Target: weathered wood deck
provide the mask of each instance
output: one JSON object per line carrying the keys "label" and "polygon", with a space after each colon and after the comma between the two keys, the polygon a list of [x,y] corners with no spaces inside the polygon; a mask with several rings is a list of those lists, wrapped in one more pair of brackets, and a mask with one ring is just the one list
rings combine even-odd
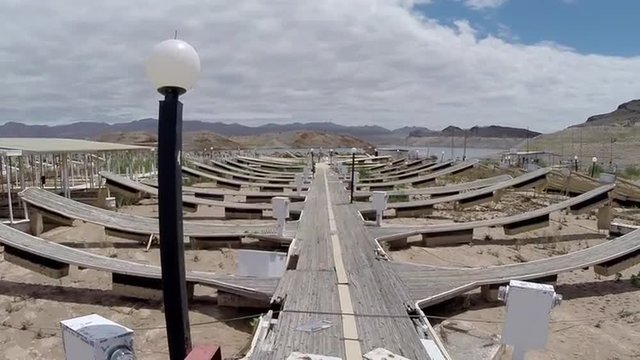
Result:
{"label": "weathered wood deck", "polygon": [[[563,209],[580,212],[607,204],[611,201],[610,194],[616,187],[612,184],[600,186],[579,196],[545,208],[508,217],[482,221],[431,226],[417,229],[367,227],[360,217],[357,206],[349,203],[343,183],[323,165],[319,165],[316,177],[308,193],[300,223],[287,230],[290,237],[295,232],[291,253],[296,253],[299,259],[279,279],[224,276],[201,272],[188,272],[186,281],[215,287],[224,292],[256,300],[275,311],[267,332],[258,339],[252,350],[251,359],[285,359],[293,351],[339,357],[346,360],[361,359],[363,354],[379,346],[410,359],[429,359],[422,341],[432,340],[439,344],[426,319],[419,316],[419,308],[429,306],[482,285],[506,283],[514,279],[534,279],[590,266],[612,270],[640,261],[640,229],[606,243],[562,256],[520,264],[480,268],[448,268],[392,262],[377,241],[397,239],[419,234],[425,236],[462,233],[466,236],[476,227],[503,226],[510,231],[523,231],[548,220],[549,213]],[[30,253],[35,261],[57,269],[66,264],[101,270],[136,278],[160,279],[160,268],[90,254],[35,237],[0,225],[0,240],[5,246],[5,258]],[[29,205],[63,218],[76,219],[130,230],[157,231],[157,220],[126,215],[95,208],[37,189],[27,189],[21,195]],[[185,222],[185,235],[190,233],[211,235],[225,226]],[[331,322],[330,328],[314,332],[301,331],[297,328],[314,320],[323,320]],[[526,184],[537,180],[540,174],[532,173],[528,177],[512,179],[512,186]],[[242,231],[244,236],[262,236],[234,226],[226,236]],[[16,263],[27,264],[30,257],[26,256]]]}
{"label": "weathered wood deck", "polygon": [[[42,216],[52,215],[58,218],[68,219],[70,224],[74,219],[102,226],[107,230],[126,238],[145,240],[152,235],[158,235],[159,224],[157,219],[120,213],[99,208],[68,199],[38,188],[27,188],[18,195],[28,204],[29,209],[40,211]],[[288,222],[284,238],[276,235],[275,225],[242,226],[232,225],[218,225],[194,221],[184,221],[184,236],[197,239],[232,239],[243,237],[273,239],[284,242],[291,242],[298,222]]]}
{"label": "weathered wood deck", "polygon": [[252,165],[248,163],[239,162],[234,159],[225,159],[225,164],[234,166],[238,168],[241,168],[256,174],[274,175],[295,176],[296,173],[300,173],[304,169],[295,169],[298,171],[285,171],[281,169],[275,169],[277,170],[272,169],[262,168],[257,165]]}
{"label": "weathered wood deck", "polygon": [[[434,205],[443,203],[452,202],[462,206],[468,206],[496,200],[499,200],[499,191],[510,188],[522,190],[542,185],[546,183],[546,176],[551,170],[551,168],[543,168],[525,174],[509,180],[475,190],[448,196],[420,200],[397,202],[391,202],[387,204],[387,209],[396,209],[396,216],[401,217],[404,210],[411,214],[420,213],[426,214],[432,211]],[[375,210],[370,203],[358,203],[357,205],[360,211],[364,215],[373,215],[375,218]]]}
{"label": "weathered wood deck", "polygon": [[356,184],[356,189],[362,189],[360,190],[368,189],[372,191],[377,190],[392,190],[397,187],[410,185],[411,186],[417,187],[435,184],[436,179],[441,176],[458,173],[476,166],[478,162],[477,159],[456,164],[443,169],[426,174],[405,179],[382,182],[360,184]]}
{"label": "weathered wood deck", "polygon": [[434,162],[423,164],[419,166],[412,167],[401,169],[391,172],[387,172],[382,174],[378,174],[361,179],[361,184],[370,183],[378,183],[412,178],[452,166],[454,164],[450,161],[448,162],[438,163]]}
{"label": "weathered wood deck", "polygon": [[[310,191],[296,240],[300,255],[296,268],[286,271],[280,282],[272,300],[272,308],[279,307],[281,311],[274,327],[263,341],[255,347],[252,359],[284,359],[293,351],[339,357],[343,359],[361,359],[363,354],[378,347],[383,347],[397,354],[413,359],[428,359],[429,357],[420,341],[421,336],[410,314],[413,307],[411,298],[394,271],[390,271],[375,255],[375,244],[364,228],[355,208],[348,203],[348,199],[340,181],[331,175],[329,181],[324,167],[319,167],[316,178]],[[330,328],[312,333],[299,331],[295,329],[314,320],[328,320],[333,324]],[[354,316],[354,314],[378,314],[379,316]]]}
{"label": "weathered wood deck", "polygon": [[216,168],[220,168],[229,172],[260,177],[278,179],[294,179],[296,173],[280,172],[270,172],[266,173],[264,170],[256,171],[261,169],[257,168],[253,168],[245,166],[239,165],[235,165],[238,163],[224,162],[213,160],[209,161],[211,167]]}
{"label": "weathered wood deck", "polygon": [[[593,247],[573,252],[568,254],[524,263],[480,268],[443,268],[412,264],[390,262],[389,265],[398,271],[400,277],[409,290],[411,296],[421,307],[425,307],[440,302],[458,294],[463,293],[483,285],[507,283],[511,280],[524,280],[541,278],[605,263],[612,260],[624,258],[635,253],[637,258],[640,247],[640,229]],[[431,283],[435,286],[425,286]]]}
{"label": "weathered wood deck", "polygon": [[[402,243],[398,246],[404,246],[408,237],[416,235],[422,235],[425,242],[443,237],[458,237],[458,239],[444,242],[449,244],[462,243],[469,243],[472,239],[474,229],[485,227],[503,227],[506,233],[511,235],[547,226],[549,221],[549,214],[566,209],[575,213],[580,213],[604,206],[610,202],[610,194],[615,187],[615,184],[607,184],[580,195],[549,206],[525,213],[485,220],[457,223],[433,225],[421,227],[368,227],[370,234],[380,242]],[[439,242],[433,245],[441,245]]]}
{"label": "weathered wood deck", "polygon": [[197,170],[217,176],[229,179],[247,182],[258,182],[272,184],[291,184],[295,181],[293,177],[287,177],[287,178],[257,175],[251,175],[236,171],[229,171],[216,166],[207,165],[202,163],[192,161],[191,166]]}
{"label": "weathered wood deck", "polygon": [[[65,246],[27,234],[0,223],[0,241],[5,247],[5,257],[9,247],[20,250],[40,258],[51,260],[63,264],[134,277],[153,279],[161,279],[160,267],[149,265],[102,256]],[[278,278],[262,278],[240,277],[193,271],[188,271],[186,275],[188,282],[201,284],[216,288],[223,291],[241,296],[261,300],[267,300],[274,291]],[[31,261],[37,261],[37,258],[32,258]]]}
{"label": "weathered wood deck", "polygon": [[[211,189],[191,187],[182,187],[187,192],[193,192],[193,195],[183,193],[182,199],[183,207],[187,210],[196,211],[198,206],[219,207],[242,213],[242,210],[271,210],[270,202],[272,197],[279,196],[290,196],[296,201],[304,200],[304,196],[288,193],[267,193],[243,191],[236,191],[221,189]],[[139,199],[151,196],[157,197],[158,193],[157,187],[134,181],[130,179],[109,173],[105,172],[99,173],[106,181],[106,186],[113,192],[134,199]],[[297,216],[300,214],[302,207],[301,203],[291,206],[292,213]],[[228,198],[235,197],[245,197],[245,202],[230,201],[226,199],[225,194]],[[150,182],[156,185],[156,182]]]}
{"label": "weathered wood deck", "polygon": [[[215,182],[220,187],[236,190],[240,190],[244,188],[254,188],[258,187],[261,191],[283,191],[286,189],[290,190],[297,189],[296,184],[276,184],[272,183],[250,182],[231,179],[226,178],[207,173],[202,171],[183,166],[182,169],[182,173],[188,176]],[[301,189],[305,190],[308,188],[308,184],[304,184]]]}
{"label": "weathered wood deck", "polygon": [[[387,191],[388,196],[403,196],[420,195],[443,196],[455,195],[464,192],[486,187],[492,185],[513,179],[510,175],[498,175],[498,176],[461,183],[442,186],[436,186],[421,188],[416,188],[396,190]],[[372,195],[372,191],[354,191],[354,200],[369,201],[369,197]]]}

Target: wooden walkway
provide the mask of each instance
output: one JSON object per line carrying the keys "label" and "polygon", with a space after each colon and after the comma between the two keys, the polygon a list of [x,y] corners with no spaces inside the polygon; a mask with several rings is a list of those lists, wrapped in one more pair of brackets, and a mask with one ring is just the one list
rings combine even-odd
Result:
{"label": "wooden walkway", "polygon": [[[413,309],[412,300],[396,273],[378,259],[375,252],[376,246],[364,227],[355,208],[349,204],[346,192],[337,177],[328,176],[325,167],[319,166],[313,186],[308,195],[307,205],[299,226],[296,244],[300,255],[296,269],[285,271],[272,300],[273,306],[281,309],[275,326],[260,343],[255,346],[252,359],[285,359],[292,351],[338,357],[346,360],[361,359],[363,354],[380,346],[410,359],[430,359],[419,338],[428,336],[419,331],[410,315]],[[331,321],[331,327],[317,332],[306,332],[295,329],[313,321]],[[379,316],[359,316],[353,314],[378,314]]]}
{"label": "wooden walkway", "polygon": [[[295,184],[280,184],[257,182],[252,182],[230,179],[218,176],[198,170],[183,166],[181,172],[185,175],[207,181],[214,181],[218,187],[226,188],[234,190],[239,190],[249,188],[259,188],[260,191],[283,191],[287,189],[290,191],[297,188]],[[309,185],[305,184],[302,187],[303,191],[307,189]]]}
{"label": "wooden walkway", "polygon": [[420,227],[369,227],[370,234],[380,242],[397,243],[397,246],[405,246],[408,236],[422,235],[425,242],[438,241],[432,245],[439,245],[471,242],[474,229],[484,227],[503,227],[506,234],[512,235],[548,226],[549,222],[549,215],[554,212],[567,209],[574,213],[582,213],[589,210],[606,206],[610,201],[610,194],[614,188],[615,184],[608,184],[599,187],[583,194],[549,206],[525,213],[491,219],[457,223],[433,225]]}
{"label": "wooden walkway", "polygon": [[[633,256],[637,259],[640,254],[640,229],[598,245],[564,255],[517,264],[487,267],[483,268],[445,268],[422,265],[389,262],[389,266],[394,267],[413,298],[422,308],[443,301],[456,295],[461,294],[483,285],[507,283],[511,280],[527,280],[547,277],[553,275],[607,263],[614,260]],[[636,260],[632,265],[639,262]]]}
{"label": "wooden walkway", "polygon": [[360,180],[360,184],[371,183],[378,183],[411,178],[426,174],[435,171],[447,168],[454,164],[450,162],[437,163],[433,162],[431,163],[423,164],[419,166],[411,167],[400,169],[394,172],[389,172],[381,174],[376,174]]}
{"label": "wooden walkway", "polygon": [[[40,212],[40,216],[47,217],[53,221],[67,225],[71,225],[74,219],[102,226],[109,232],[115,235],[130,239],[146,242],[151,235],[158,235],[159,227],[157,219],[115,212],[95,207],[60,196],[38,188],[27,188],[18,195],[27,203],[30,210]],[[246,237],[290,243],[295,232],[297,222],[288,222],[284,238],[276,235],[275,225],[242,226],[234,225],[217,225],[194,221],[184,221],[184,236],[197,239],[223,239],[235,239],[239,237]],[[32,217],[32,221],[36,220]]]}
{"label": "wooden walkway", "polygon": [[[230,200],[244,197],[246,203],[270,203],[272,198],[278,196],[283,196],[288,197],[294,201],[304,201],[304,195],[298,195],[294,193],[246,191],[238,191],[215,188],[205,188],[191,187],[185,186],[183,190],[182,203],[185,208],[196,210],[199,205],[214,207],[221,207],[235,209],[270,209],[270,205],[233,205],[242,202]],[[100,176],[104,178],[107,186],[112,192],[121,194],[122,196],[134,199],[139,199],[151,196],[157,197],[158,193],[157,185],[157,181],[138,182],[125,177],[106,172],[100,172]],[[295,213],[301,211],[301,205],[296,205],[292,207]]]}
{"label": "wooden walkway", "polygon": [[234,159],[226,159],[224,163],[228,165],[233,166],[244,169],[253,173],[259,174],[263,174],[271,176],[275,175],[288,176],[295,176],[296,173],[300,173],[303,169],[296,171],[290,172],[282,170],[272,170],[250,165],[246,163],[239,162]]}
{"label": "wooden walkway", "polygon": [[[401,217],[401,216],[418,217],[433,210],[434,205],[443,203],[452,202],[461,207],[466,207],[492,201],[499,201],[501,195],[500,191],[510,188],[521,190],[542,185],[546,183],[546,175],[552,170],[549,168],[543,168],[525,174],[509,180],[475,190],[448,196],[420,200],[397,202],[391,202],[387,204],[387,209],[396,209],[396,216]],[[371,214],[375,217],[375,210],[371,204],[367,203],[356,204],[363,215]]]}
{"label": "wooden walkway", "polygon": [[[133,277],[149,279],[161,279],[160,267],[122,260],[94,254],[65,246],[21,232],[6,225],[0,224],[0,241],[5,247],[5,261],[8,254],[19,254],[24,266],[24,259],[29,259],[36,268],[39,261],[49,266],[56,267],[63,265],[70,265]],[[262,278],[240,277],[193,271],[188,271],[186,276],[188,282],[210,286],[229,293],[258,300],[267,300],[273,292],[277,283],[278,278]]]}
{"label": "wooden walkway", "polygon": [[[498,176],[461,183],[442,186],[436,186],[421,188],[404,189],[387,191],[388,196],[429,195],[433,197],[438,196],[446,196],[455,195],[460,193],[478,189],[513,179],[510,175],[498,175]],[[369,197],[372,195],[372,191],[354,191],[354,201],[369,201]]]}
{"label": "wooden walkway", "polygon": [[215,168],[213,169],[219,168],[229,172],[261,177],[267,178],[280,179],[294,179],[296,173],[272,172],[266,172],[257,168],[253,168],[235,163],[228,162],[223,162],[215,160],[210,160],[208,166]]}
{"label": "wooden walkway", "polygon": [[230,171],[214,165],[207,165],[199,162],[191,161],[191,166],[196,169],[201,171],[225,178],[230,179],[247,182],[259,182],[271,184],[283,184],[285,185],[294,183],[294,177],[287,177],[287,178],[259,175],[251,175],[238,171]]}
{"label": "wooden walkway", "polygon": [[[426,241],[434,237],[467,236],[477,227],[503,226],[506,232],[527,231],[549,221],[549,212],[568,209],[574,213],[609,205],[615,184],[603,185],[557,204],[523,214],[482,221],[429,226],[420,228],[370,227],[363,222],[356,205],[350,203],[343,182],[320,163],[304,204],[304,211],[298,224],[288,224],[287,237],[292,244],[289,252],[298,261],[289,261],[287,269],[280,279],[225,276],[202,272],[187,272],[188,283],[215,287],[221,292],[255,300],[274,311],[268,326],[259,331],[252,348],[250,359],[285,359],[293,352],[337,357],[345,360],[362,359],[364,354],[379,347],[413,360],[430,359],[424,344],[441,345],[420,309],[484,285],[503,284],[515,279],[535,279],[590,266],[612,270],[640,262],[640,229],[605,243],[569,254],[526,263],[482,268],[446,268],[391,261],[379,243],[421,234]],[[26,234],[2,225],[0,229],[0,242],[5,245],[5,260],[42,272],[43,266],[57,270],[72,265],[104,271],[126,277],[133,284],[141,284],[137,279],[160,279],[160,269],[156,267],[90,254]],[[54,219],[76,219],[120,230],[150,234],[157,230],[157,220],[102,210],[33,188],[20,194],[28,204]],[[239,236],[272,237],[264,227],[236,227],[184,222],[186,236]],[[513,187],[534,182],[545,174],[541,172],[510,180]],[[302,331],[314,321],[326,321],[330,327],[317,331]],[[505,184],[490,185],[501,188]]]}
{"label": "wooden walkway", "polygon": [[398,187],[407,186],[419,187],[434,184],[438,177],[461,172],[476,166],[478,162],[477,160],[468,161],[459,163],[424,175],[414,176],[406,179],[372,183],[356,184],[356,189],[360,189],[362,190],[367,189],[371,191],[378,190],[392,190]]}

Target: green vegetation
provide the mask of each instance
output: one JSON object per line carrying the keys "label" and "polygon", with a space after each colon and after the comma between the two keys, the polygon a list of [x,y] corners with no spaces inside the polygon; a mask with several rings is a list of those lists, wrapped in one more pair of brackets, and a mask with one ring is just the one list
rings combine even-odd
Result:
{"label": "green vegetation", "polygon": [[604,170],[602,166],[596,163],[591,165],[588,170],[588,175],[589,175],[595,178],[599,177],[599,176]]}
{"label": "green vegetation", "polygon": [[359,178],[361,179],[365,179],[371,177],[370,169],[366,168],[362,168],[360,169],[356,168],[356,170],[359,174]]}
{"label": "green vegetation", "polygon": [[408,195],[389,195],[388,197],[388,201],[389,203],[398,202],[404,202],[409,201],[409,199]]}
{"label": "green vegetation", "polygon": [[628,166],[623,170],[622,175],[625,178],[632,179],[636,179],[640,178],[640,166],[631,165],[629,166]]}
{"label": "green vegetation", "polygon": [[640,272],[636,275],[631,275],[631,284],[636,287],[640,288]]}

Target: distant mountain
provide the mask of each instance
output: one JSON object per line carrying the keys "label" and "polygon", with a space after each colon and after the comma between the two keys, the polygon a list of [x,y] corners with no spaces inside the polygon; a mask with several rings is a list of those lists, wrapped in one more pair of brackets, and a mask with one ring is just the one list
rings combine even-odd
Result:
{"label": "distant mountain", "polygon": [[533,131],[526,129],[510,127],[492,125],[484,127],[475,126],[467,130],[471,136],[482,137],[488,137],[511,138],[532,138],[542,134],[541,133]]}
{"label": "distant mountain", "polygon": [[[342,134],[362,137],[391,134],[391,131],[379,126],[346,126],[328,122],[296,123],[282,125],[278,124],[267,124],[255,127],[247,126],[235,123],[192,121],[183,121],[183,132],[192,132],[207,131],[226,136],[247,136],[264,134],[297,131],[315,131]],[[157,131],[157,119],[147,118],[130,122],[113,124],[86,122],[79,122],[70,124],[49,126],[45,125],[26,125],[21,123],[11,122],[6,123],[0,127],[0,137],[57,137],[80,138],[95,138],[107,133],[147,132],[152,133]]]}
{"label": "distant mountain", "polygon": [[422,130],[415,130],[410,133],[408,137],[426,137],[449,136],[464,136],[465,134],[470,137],[495,138],[532,138],[541,134],[541,133],[525,129],[501,126],[492,125],[484,127],[476,126],[466,130],[456,126],[449,126],[440,131]]}
{"label": "distant mountain", "polygon": [[608,125],[632,126],[640,121],[640,100],[633,100],[619,105],[616,110],[604,114],[594,115],[588,118],[585,123],[572,126],[573,127],[595,126]]}
{"label": "distant mountain", "polygon": [[[454,126],[450,126],[440,131],[434,131],[425,127],[413,126],[407,126],[392,130],[377,126],[348,126],[327,122],[323,122],[280,124],[267,124],[259,126],[247,126],[235,123],[210,122],[189,120],[183,122],[183,133],[197,133],[201,132],[214,133],[224,137],[239,137],[300,132],[313,132],[349,136],[357,138],[376,145],[394,145],[407,144],[407,139],[413,138],[446,136],[462,134],[467,130],[470,136],[485,137],[506,137],[525,138],[528,130],[496,126],[482,127],[476,127],[466,130]],[[111,124],[103,123],[83,122],[61,125],[27,125],[15,122],[9,122],[0,126],[0,137],[41,137],[64,138],[99,139],[103,136],[108,135],[116,139],[122,137],[128,141],[138,140],[141,134],[157,134],[157,120],[152,118],[146,118],[130,122]],[[219,139],[210,141],[221,146],[232,146],[235,144]],[[528,132],[530,137],[537,136],[537,132]],[[314,136],[313,139],[322,139],[322,136]],[[133,133],[138,135],[128,135]]]}
{"label": "distant mountain", "polygon": [[464,132],[462,128],[455,126],[449,126],[445,128],[444,128],[439,135],[449,135],[447,136],[456,135],[463,135],[463,131]]}
{"label": "distant mountain", "polygon": [[406,127],[399,128],[392,131],[391,132],[395,135],[397,135],[406,137],[409,136],[413,136],[410,134],[421,134],[432,133],[433,131],[425,127],[410,126],[404,126]]}

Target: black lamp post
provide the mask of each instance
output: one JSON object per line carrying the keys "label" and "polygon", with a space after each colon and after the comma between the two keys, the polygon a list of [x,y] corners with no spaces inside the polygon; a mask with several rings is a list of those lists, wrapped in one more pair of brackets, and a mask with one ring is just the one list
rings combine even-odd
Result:
{"label": "black lamp post", "polygon": [[578,172],[578,157],[576,154],[574,157],[574,164],[575,172]]}
{"label": "black lamp post", "polygon": [[355,180],[354,176],[355,172],[355,155],[357,151],[355,147],[351,149],[352,158],[351,175],[350,194],[350,203],[353,203],[353,197],[355,184]]}
{"label": "black lamp post", "polygon": [[597,157],[594,156],[592,159],[591,177],[595,177],[597,161]]}
{"label": "black lamp post", "polygon": [[183,360],[191,349],[191,342],[188,309],[188,298],[185,273],[182,205],[181,151],[182,147],[182,104],[178,97],[192,87],[196,80],[200,71],[200,60],[194,48],[186,42],[172,38],[156,45],[147,63],[147,75],[164,99],[160,101],[158,121],[158,189],[159,227],[163,297],[170,360]]}
{"label": "black lamp post", "polygon": [[311,170],[313,175],[315,175],[315,170],[314,153],[314,148],[310,149],[311,159]]}

